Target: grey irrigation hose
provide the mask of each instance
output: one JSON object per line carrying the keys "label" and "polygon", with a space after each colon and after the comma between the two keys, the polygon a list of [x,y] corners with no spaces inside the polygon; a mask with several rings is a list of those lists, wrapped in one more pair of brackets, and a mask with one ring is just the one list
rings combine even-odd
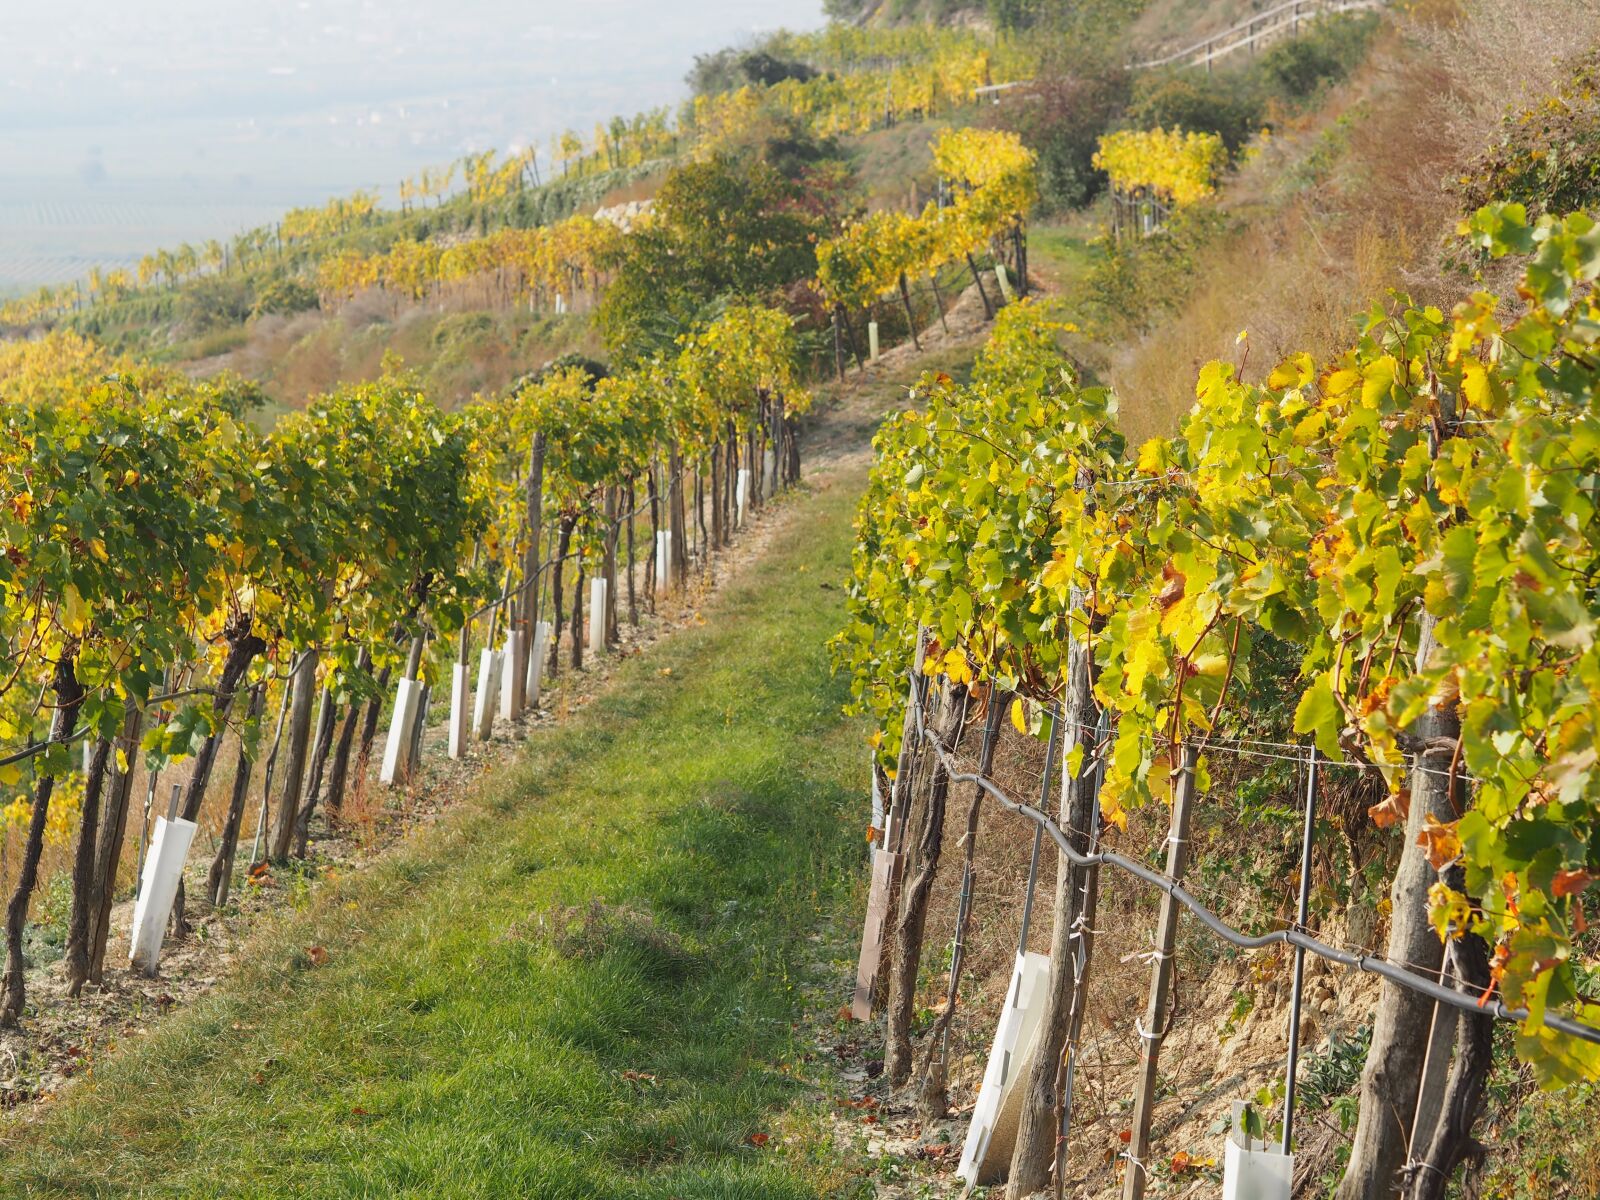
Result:
{"label": "grey irrigation hose", "polygon": [[[1527,1009],[1510,1009],[1501,999],[1479,1001],[1436,982],[1423,979],[1384,959],[1338,949],[1296,929],[1282,929],[1259,935],[1249,935],[1226,924],[1174,879],[1111,850],[1085,855],[1073,850],[1065,832],[1046,814],[1031,806],[1014,800],[984,775],[958,771],[953,760],[918,720],[919,734],[932,745],[952,782],[972,782],[1007,809],[1041,825],[1062,853],[1078,866],[1112,865],[1170,895],[1212,932],[1239,949],[1256,950],[1279,944],[1303,949],[1336,964],[1379,975],[1397,985],[1466,1012],[1485,1012],[1499,1019],[1522,1023],[1530,1017]],[[1600,1046],[1600,1029],[1559,1015],[1546,1014],[1543,1023],[1552,1029]]]}

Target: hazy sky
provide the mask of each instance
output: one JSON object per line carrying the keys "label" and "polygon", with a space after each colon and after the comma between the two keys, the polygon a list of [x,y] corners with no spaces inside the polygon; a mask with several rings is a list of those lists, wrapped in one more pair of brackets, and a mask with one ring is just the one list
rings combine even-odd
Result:
{"label": "hazy sky", "polygon": [[93,263],[122,263],[158,245],[230,234],[284,209],[361,187],[392,188],[400,178],[475,150],[535,143],[547,153],[552,135],[569,126],[588,134],[597,120],[683,99],[683,77],[695,55],[779,26],[808,29],[823,22],[818,0],[200,0],[10,0],[0,21],[7,49],[0,61],[0,288],[73,277]]}

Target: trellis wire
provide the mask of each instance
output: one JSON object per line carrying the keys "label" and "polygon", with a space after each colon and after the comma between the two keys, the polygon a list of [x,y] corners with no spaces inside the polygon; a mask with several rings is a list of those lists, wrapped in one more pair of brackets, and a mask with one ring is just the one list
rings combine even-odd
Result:
{"label": "trellis wire", "polygon": [[[1338,965],[1377,975],[1405,989],[1465,1012],[1485,1012],[1497,1019],[1523,1024],[1530,1017],[1526,1008],[1514,1009],[1487,994],[1477,998],[1424,979],[1382,957],[1339,949],[1297,928],[1280,929],[1253,936],[1228,924],[1176,880],[1110,849],[1083,855],[1073,848],[1067,835],[1049,815],[1024,801],[1014,800],[987,774],[961,771],[953,755],[946,752],[918,712],[914,713],[917,737],[929,745],[953,783],[973,783],[1003,807],[1037,824],[1057,845],[1058,851],[1078,866],[1110,865],[1173,897],[1215,935],[1239,949],[1253,951],[1280,944],[1303,950]],[[1556,1031],[1593,1044],[1600,1044],[1600,1028],[1557,1014],[1545,1013],[1543,1024]]]}

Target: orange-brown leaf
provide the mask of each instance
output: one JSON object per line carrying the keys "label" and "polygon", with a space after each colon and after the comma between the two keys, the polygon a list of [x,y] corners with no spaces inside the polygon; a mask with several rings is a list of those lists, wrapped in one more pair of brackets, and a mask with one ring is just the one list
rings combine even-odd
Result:
{"label": "orange-brown leaf", "polygon": [[1368,816],[1376,827],[1384,829],[1397,825],[1403,825],[1408,818],[1410,798],[1409,789],[1401,789],[1378,804],[1368,808]]}
{"label": "orange-brown leaf", "polygon": [[1163,612],[1167,610],[1184,598],[1186,583],[1186,577],[1173,566],[1170,561],[1163,566],[1163,574],[1166,584],[1157,598],[1158,603]]}
{"label": "orange-brown leaf", "polygon": [[1552,894],[1558,898],[1575,896],[1583,892],[1597,877],[1584,870],[1563,870],[1556,872],[1552,885]]}
{"label": "orange-brown leaf", "polygon": [[1430,813],[1425,816],[1425,828],[1420,832],[1417,844],[1425,849],[1431,866],[1437,871],[1461,857],[1462,845],[1457,830],[1457,822],[1441,823]]}

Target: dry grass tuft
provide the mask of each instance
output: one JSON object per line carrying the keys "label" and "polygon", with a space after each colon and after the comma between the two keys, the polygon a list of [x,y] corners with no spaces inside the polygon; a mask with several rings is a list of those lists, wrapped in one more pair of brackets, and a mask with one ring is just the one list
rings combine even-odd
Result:
{"label": "dry grass tuft", "polygon": [[[1134,438],[1168,434],[1191,404],[1196,370],[1215,357],[1242,361],[1245,371],[1265,372],[1291,352],[1304,349],[1325,360],[1350,342],[1352,317],[1393,288],[1448,309],[1463,293],[1465,281],[1447,268],[1443,249],[1461,214],[1448,186],[1484,143],[1508,105],[1551,91],[1565,64],[1594,45],[1600,25],[1598,0],[1428,0],[1389,22],[1370,63],[1337,93],[1317,119],[1292,132],[1243,173],[1221,202],[1239,218],[1237,229],[1201,255],[1199,282],[1180,314],[1139,340],[1112,353],[1105,372],[1124,397],[1125,424]],[[1235,339],[1241,329],[1249,329],[1248,358],[1242,359]]]}

